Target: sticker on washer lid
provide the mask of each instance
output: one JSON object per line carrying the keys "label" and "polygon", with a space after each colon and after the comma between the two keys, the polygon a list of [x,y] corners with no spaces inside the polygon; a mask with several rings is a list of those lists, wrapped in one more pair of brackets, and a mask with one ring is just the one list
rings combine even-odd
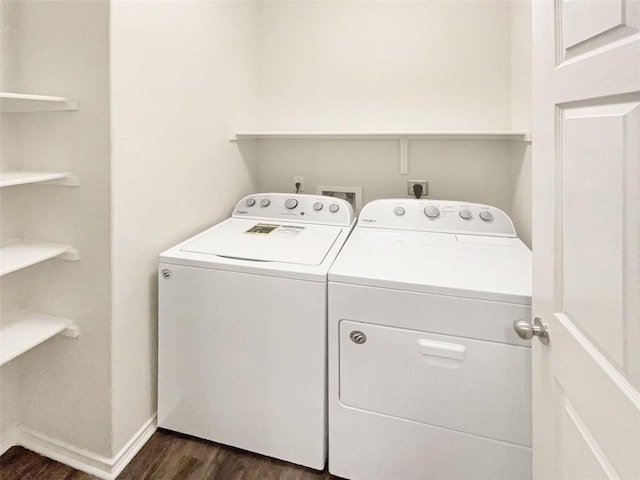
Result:
{"label": "sticker on washer lid", "polygon": [[249,234],[267,235],[291,237],[294,237],[300,234],[306,227],[298,226],[286,225],[272,224],[258,223],[245,232]]}
{"label": "sticker on washer lid", "polygon": [[274,236],[292,237],[296,237],[306,228],[301,226],[285,225],[281,225],[279,228],[272,232]]}
{"label": "sticker on washer lid", "polygon": [[281,225],[276,224],[272,224],[258,223],[244,233],[255,234],[266,235],[271,234],[274,230],[278,229]]}

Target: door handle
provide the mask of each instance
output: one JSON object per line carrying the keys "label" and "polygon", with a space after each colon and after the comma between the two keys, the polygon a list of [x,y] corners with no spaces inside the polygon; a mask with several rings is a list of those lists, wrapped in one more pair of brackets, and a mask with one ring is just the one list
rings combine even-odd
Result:
{"label": "door handle", "polygon": [[541,342],[546,345],[550,343],[549,334],[547,326],[540,317],[536,317],[532,323],[526,320],[517,320],[513,322],[513,327],[518,336],[525,340],[529,340],[536,336],[538,337]]}

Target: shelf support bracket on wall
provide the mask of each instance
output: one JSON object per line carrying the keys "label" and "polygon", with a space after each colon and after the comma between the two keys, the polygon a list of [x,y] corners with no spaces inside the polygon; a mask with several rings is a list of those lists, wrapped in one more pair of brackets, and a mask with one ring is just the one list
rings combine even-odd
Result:
{"label": "shelf support bracket on wall", "polygon": [[39,182],[45,185],[73,186],[79,186],[80,182],[79,178],[74,175],[70,174],[65,177],[60,179],[51,180],[43,182]]}
{"label": "shelf support bracket on wall", "polygon": [[400,175],[407,175],[409,172],[408,144],[408,138],[405,136],[399,138],[400,158]]}
{"label": "shelf support bracket on wall", "polygon": [[70,248],[64,253],[58,256],[57,258],[67,261],[77,261],[81,260],[81,256],[79,250],[73,247],[71,248]]}
{"label": "shelf support bracket on wall", "polygon": [[76,338],[80,336],[80,330],[79,326],[74,323],[73,323],[59,333],[61,334],[60,335],[67,337],[74,338]]}

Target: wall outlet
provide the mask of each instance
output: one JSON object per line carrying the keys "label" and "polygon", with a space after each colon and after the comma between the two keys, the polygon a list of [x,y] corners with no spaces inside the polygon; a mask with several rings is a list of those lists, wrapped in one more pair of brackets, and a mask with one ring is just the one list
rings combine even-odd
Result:
{"label": "wall outlet", "polygon": [[420,184],[423,188],[422,197],[424,197],[428,196],[429,191],[428,190],[428,181],[424,180],[408,180],[407,183],[407,194],[412,197],[415,197],[413,188],[415,184]]}
{"label": "wall outlet", "polygon": [[296,183],[300,183],[300,186],[297,193],[303,193],[304,191],[304,176],[294,176],[293,179],[293,184],[294,190],[295,192],[296,184]]}

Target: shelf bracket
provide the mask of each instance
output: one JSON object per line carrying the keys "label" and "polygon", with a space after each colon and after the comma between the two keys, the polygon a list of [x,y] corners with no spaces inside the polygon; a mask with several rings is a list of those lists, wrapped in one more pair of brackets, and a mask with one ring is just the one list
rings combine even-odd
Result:
{"label": "shelf bracket", "polygon": [[79,326],[75,324],[72,324],[60,332],[60,335],[67,337],[73,338],[77,338],[80,334],[80,330]]}
{"label": "shelf bracket", "polygon": [[42,182],[39,183],[46,185],[71,186],[79,186],[80,182],[79,178],[75,175],[69,175],[64,178]]}
{"label": "shelf bracket", "polygon": [[62,254],[57,257],[58,258],[62,260],[69,261],[79,261],[81,258],[81,256],[78,249],[74,248],[70,248],[69,250]]}
{"label": "shelf bracket", "polygon": [[408,138],[405,136],[399,138],[400,168],[400,175],[407,175],[409,172],[409,161],[408,142]]}

